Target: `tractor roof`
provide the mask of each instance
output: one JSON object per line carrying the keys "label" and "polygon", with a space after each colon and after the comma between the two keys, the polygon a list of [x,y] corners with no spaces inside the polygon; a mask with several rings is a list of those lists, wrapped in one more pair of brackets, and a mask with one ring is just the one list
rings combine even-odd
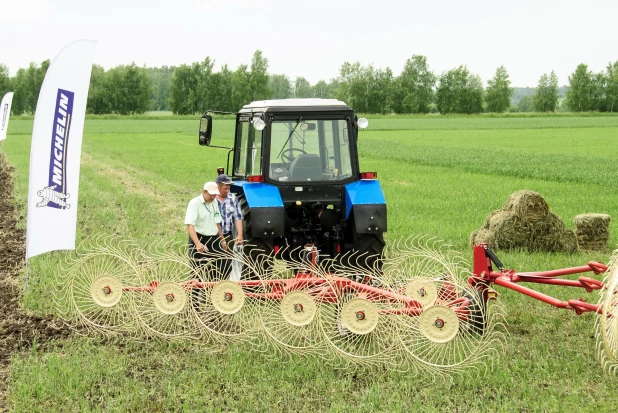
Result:
{"label": "tractor roof", "polygon": [[292,111],[303,110],[352,110],[344,102],[334,99],[328,99],[312,98],[308,99],[289,99],[273,100],[255,101],[242,107],[240,113],[254,111],[258,109],[266,111],[288,110]]}

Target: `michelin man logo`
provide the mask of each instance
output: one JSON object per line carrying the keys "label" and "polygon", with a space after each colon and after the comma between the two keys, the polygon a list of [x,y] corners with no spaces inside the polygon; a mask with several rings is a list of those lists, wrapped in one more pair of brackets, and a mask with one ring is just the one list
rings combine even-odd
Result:
{"label": "michelin man logo", "polygon": [[70,197],[70,194],[64,194],[55,190],[56,189],[56,185],[44,187],[42,190],[37,191],[37,195],[41,197],[41,201],[36,204],[37,207],[43,207],[47,206],[49,202],[55,203],[61,207],[66,209],[70,209],[70,205],[66,203],[66,199]]}

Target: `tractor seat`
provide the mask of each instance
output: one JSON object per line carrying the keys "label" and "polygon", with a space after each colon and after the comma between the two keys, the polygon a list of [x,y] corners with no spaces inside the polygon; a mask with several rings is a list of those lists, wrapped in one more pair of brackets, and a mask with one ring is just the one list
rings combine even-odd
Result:
{"label": "tractor seat", "polygon": [[290,165],[289,171],[290,173],[289,181],[297,181],[318,180],[322,180],[322,164],[319,155],[315,154],[301,154],[294,159]]}

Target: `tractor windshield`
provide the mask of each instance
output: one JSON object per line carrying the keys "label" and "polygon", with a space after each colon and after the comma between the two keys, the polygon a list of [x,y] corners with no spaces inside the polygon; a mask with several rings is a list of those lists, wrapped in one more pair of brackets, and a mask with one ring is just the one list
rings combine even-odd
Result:
{"label": "tractor windshield", "polygon": [[314,120],[301,118],[296,120],[274,121],[271,125],[270,166],[269,177],[274,180],[281,181],[301,182],[306,181],[336,181],[348,179],[352,174],[352,170],[347,121],[342,119]]}

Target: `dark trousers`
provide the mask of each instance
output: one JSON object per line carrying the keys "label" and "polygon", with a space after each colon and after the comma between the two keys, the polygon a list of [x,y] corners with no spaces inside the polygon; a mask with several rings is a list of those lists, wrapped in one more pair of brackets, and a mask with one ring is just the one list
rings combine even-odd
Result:
{"label": "dark trousers", "polygon": [[[198,251],[193,240],[189,236],[188,245],[188,253],[191,260],[191,265],[194,270],[191,278],[203,282],[213,281],[222,278],[220,274],[222,270],[223,260],[214,258],[212,254],[219,255],[223,258],[223,252],[220,240],[218,235],[208,236],[196,232],[199,241],[206,247],[208,255]],[[203,289],[193,289],[192,292],[193,305],[197,308],[199,302],[204,302],[204,293]]]}
{"label": "dark trousers", "polygon": [[[189,256],[191,259],[191,264],[194,269],[197,270],[195,276],[199,275],[205,279],[202,281],[208,281],[216,279],[221,279],[223,272],[224,252],[222,248],[221,241],[217,235],[209,236],[197,233],[199,241],[204,245],[207,250],[208,255],[198,251],[191,237],[189,237],[188,248],[189,246]],[[215,256],[219,255],[222,258],[213,258],[213,252]]]}

